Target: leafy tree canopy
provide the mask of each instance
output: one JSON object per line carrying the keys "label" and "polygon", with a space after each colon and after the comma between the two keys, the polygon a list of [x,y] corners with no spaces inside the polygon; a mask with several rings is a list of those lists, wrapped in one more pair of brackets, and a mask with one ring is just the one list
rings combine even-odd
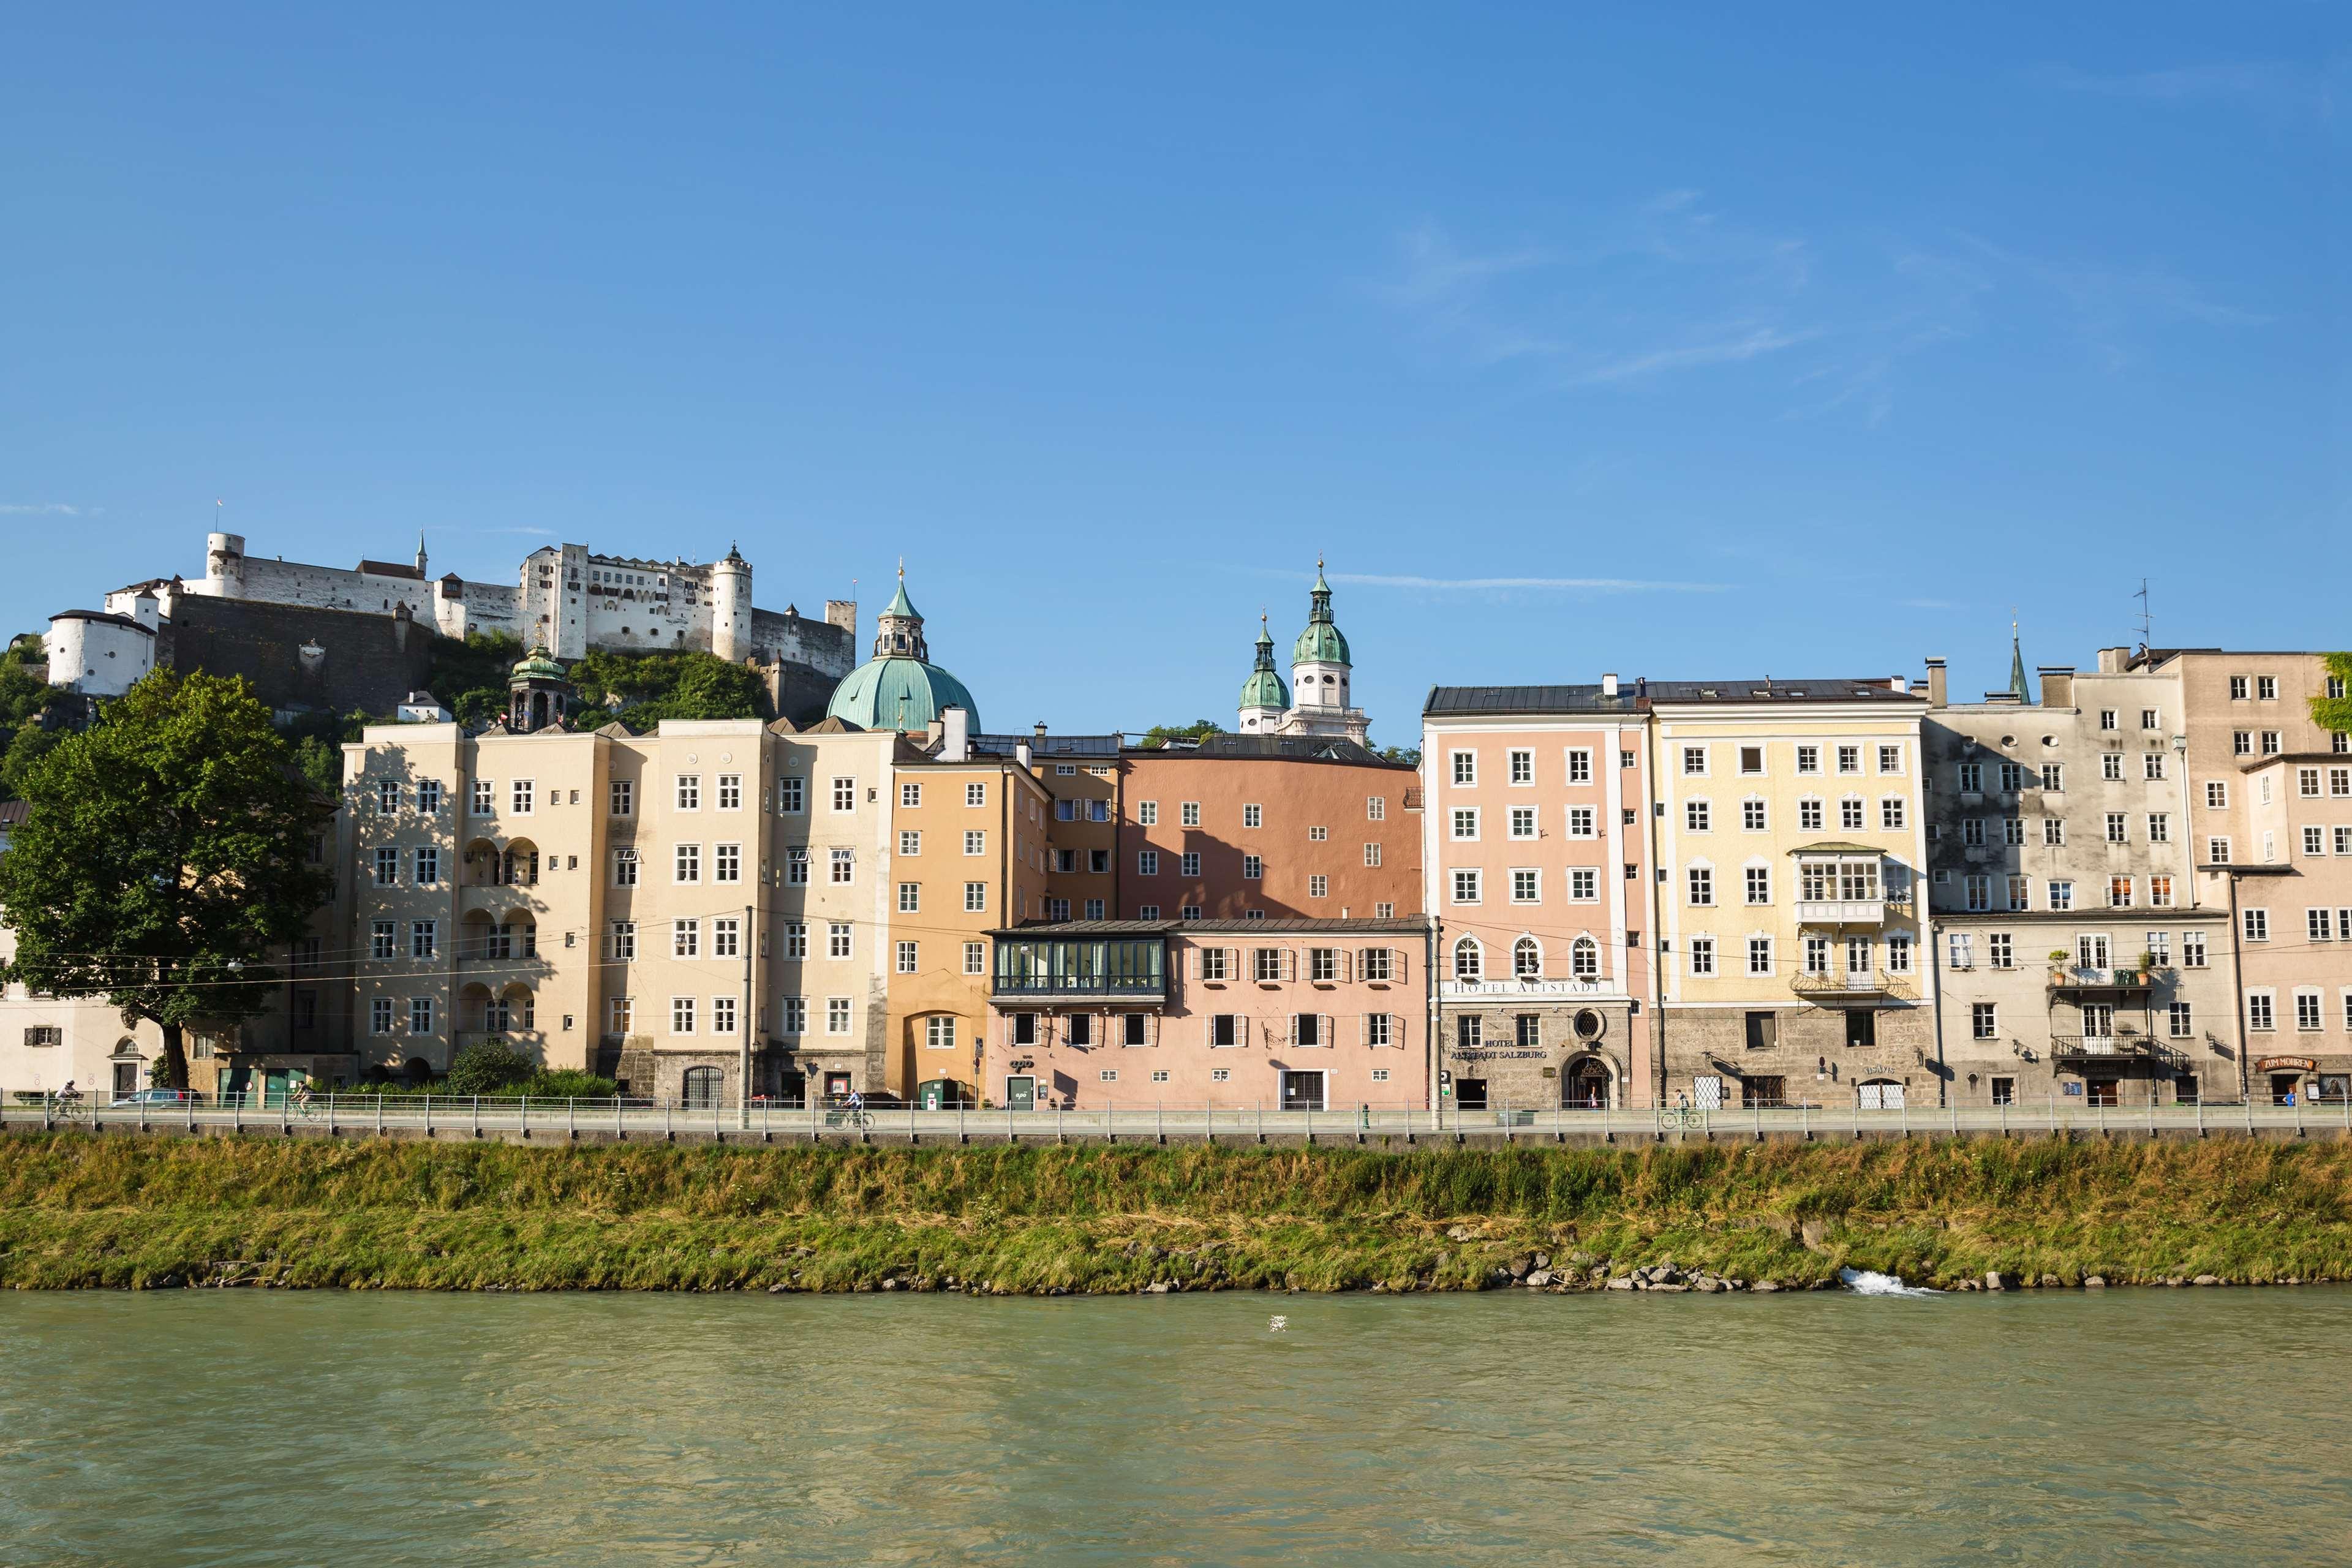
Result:
{"label": "leafy tree canopy", "polygon": [[2323,727],[2336,732],[2352,732],[2352,652],[2336,652],[2324,656],[2324,664],[2328,675],[2340,684],[2347,695],[2333,698],[2323,695],[2313,697],[2310,704],[2313,720]]}
{"label": "leafy tree canopy", "polygon": [[65,737],[27,772],[23,795],[32,809],[0,864],[0,908],[16,931],[15,957],[0,964],[0,979],[60,996],[103,996],[131,1019],[151,1019],[163,1028],[169,1084],[186,1086],[185,1027],[235,1025],[264,1010],[280,976],[273,960],[331,891],[328,871],[309,862],[310,842],[334,808],[291,767],[288,746],[245,681],[157,669],[107,706],[94,728]]}
{"label": "leafy tree canopy", "polygon": [[1417,746],[1409,747],[1391,745],[1378,749],[1378,754],[1385,761],[1414,766],[1418,766],[1422,759],[1422,749]]}
{"label": "leafy tree canopy", "polygon": [[1202,718],[1182,726],[1156,725],[1145,731],[1139,742],[1139,749],[1164,749],[1171,742],[1182,741],[1197,742],[1222,731],[1213,721]]}
{"label": "leafy tree canopy", "polygon": [[570,676],[586,710],[580,721],[590,726],[605,714],[615,714],[632,730],[642,733],[663,719],[698,720],[773,717],[764,683],[751,668],[698,650],[633,655],[594,649],[572,667]]}

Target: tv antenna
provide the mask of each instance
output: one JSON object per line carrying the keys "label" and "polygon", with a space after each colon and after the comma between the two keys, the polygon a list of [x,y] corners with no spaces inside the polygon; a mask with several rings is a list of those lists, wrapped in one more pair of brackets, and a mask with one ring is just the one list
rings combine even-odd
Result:
{"label": "tv antenna", "polygon": [[2149,647],[2152,623],[2147,581],[2144,576],[2140,588],[2133,596],[2140,602],[2139,626],[2140,646],[2144,650]]}

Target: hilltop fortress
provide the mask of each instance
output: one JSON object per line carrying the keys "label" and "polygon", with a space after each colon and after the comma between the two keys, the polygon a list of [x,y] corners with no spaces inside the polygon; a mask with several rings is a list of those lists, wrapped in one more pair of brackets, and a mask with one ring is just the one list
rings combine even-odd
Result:
{"label": "hilltop fortress", "polygon": [[93,697],[117,696],[156,665],[186,665],[199,626],[208,644],[243,643],[262,664],[247,673],[275,707],[380,707],[383,693],[352,688],[382,684],[396,698],[414,660],[383,657],[431,640],[411,634],[417,624],[456,639],[474,632],[505,633],[569,661],[595,649],[638,653],[691,650],[767,668],[781,707],[818,704],[856,664],[856,605],[828,599],[822,620],[753,607],[752,567],[732,546],[723,559],[707,564],[605,555],[579,544],[548,545],[524,557],[512,584],[469,582],[453,574],[432,577],[421,535],[413,563],[369,560],[344,569],[250,555],[243,535],[215,531],[207,536],[205,576],[194,582],[176,575],[134,583],[107,595],[104,611],[70,610],[53,617],[47,640],[51,683]]}

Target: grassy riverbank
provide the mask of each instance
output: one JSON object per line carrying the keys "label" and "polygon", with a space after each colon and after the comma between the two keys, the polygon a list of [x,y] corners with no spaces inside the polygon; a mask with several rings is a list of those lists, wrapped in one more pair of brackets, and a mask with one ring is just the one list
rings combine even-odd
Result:
{"label": "grassy riverbank", "polygon": [[1542,1251],[1580,1288],[1663,1259],[1729,1278],[1803,1287],[1850,1265],[1936,1284],[2000,1270],[2074,1284],[2095,1273],[2114,1285],[2210,1275],[2230,1282],[2352,1279],[2352,1145],[2214,1140],[2198,1143],[1936,1142],[1672,1149],[1371,1152],[1177,1148],[732,1149],[156,1138],[63,1134],[0,1138],[0,1287],[56,1288],[243,1283],[324,1288],[759,1289],[979,1287],[1010,1292],[1121,1292],[1157,1283],[1200,1288],[1480,1289],[1509,1260]]}

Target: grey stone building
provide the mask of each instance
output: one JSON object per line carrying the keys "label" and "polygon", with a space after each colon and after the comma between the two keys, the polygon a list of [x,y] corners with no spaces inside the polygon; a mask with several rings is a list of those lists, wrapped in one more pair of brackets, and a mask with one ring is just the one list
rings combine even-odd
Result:
{"label": "grey stone building", "polygon": [[2202,905],[2190,862],[2182,689],[2177,672],[2127,668],[2123,649],[2102,650],[2097,671],[2042,666],[2038,695],[2013,637],[2010,685],[1971,703],[1951,702],[1944,660],[1928,659],[1929,708],[1923,727],[1930,910],[1941,1051],[1952,1100],[1960,1105],[2118,1106],[2237,1098],[2240,1073],[2230,1038],[2235,998],[2228,910]]}

